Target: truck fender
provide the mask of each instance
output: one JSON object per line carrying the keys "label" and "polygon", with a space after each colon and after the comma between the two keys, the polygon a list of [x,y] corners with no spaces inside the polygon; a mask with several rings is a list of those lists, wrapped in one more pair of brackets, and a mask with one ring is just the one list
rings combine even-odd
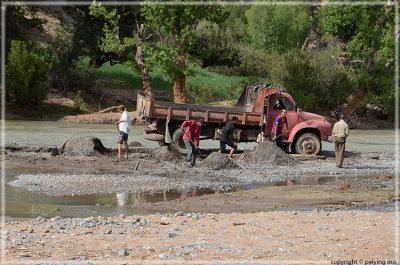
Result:
{"label": "truck fender", "polygon": [[324,122],[325,121],[305,121],[307,122],[302,122],[298,124],[291,129],[288,141],[292,143],[293,142],[302,134],[304,133],[311,132],[315,134],[321,139],[321,133],[320,131],[322,126]]}

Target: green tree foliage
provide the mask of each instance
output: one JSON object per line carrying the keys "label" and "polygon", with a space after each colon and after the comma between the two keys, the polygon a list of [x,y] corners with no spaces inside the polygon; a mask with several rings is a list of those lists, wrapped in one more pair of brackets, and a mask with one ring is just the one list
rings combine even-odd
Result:
{"label": "green tree foliage", "polygon": [[151,38],[152,34],[143,26],[145,25],[139,23],[139,14],[135,13],[133,14],[136,21],[136,28],[132,36],[120,38],[120,25],[121,15],[119,14],[117,9],[108,9],[101,5],[95,3],[90,6],[90,14],[95,17],[103,17],[106,21],[103,28],[104,36],[101,38],[100,49],[106,53],[111,53],[117,56],[129,66],[129,67],[142,75],[143,85],[144,90],[147,97],[151,97],[151,78],[148,71],[149,65],[152,63],[146,62],[144,52],[147,45],[147,40]]}
{"label": "green tree foliage", "polygon": [[285,72],[273,77],[273,80],[283,84],[296,101],[297,105],[306,110],[314,110],[319,109],[330,110],[345,102],[349,92],[354,91],[354,85],[351,74],[351,70],[341,67],[337,62],[338,53],[331,49],[312,53],[301,53],[298,51],[292,51],[285,54],[284,65]]}
{"label": "green tree foliage", "polygon": [[392,6],[328,6],[323,11],[323,28],[332,35],[338,38],[343,43],[344,64],[349,63],[357,74],[357,79],[358,89],[351,99],[345,110],[346,114],[350,114],[361,104],[363,97],[369,93],[381,96],[382,99],[391,99],[390,94],[392,91],[394,76],[394,11]]}
{"label": "green tree foliage", "polygon": [[248,33],[251,39],[251,44],[254,49],[259,49],[268,52],[277,52],[282,53],[294,48],[301,48],[311,28],[312,22],[311,14],[305,6],[292,6],[272,5],[268,6],[254,5],[245,13],[248,23]]}
{"label": "green tree foliage", "polygon": [[[180,103],[187,103],[185,84],[185,76],[189,73],[187,65],[187,53],[193,43],[193,32],[199,22],[203,20],[206,20],[218,23],[222,22],[226,17],[221,6],[203,6],[185,5],[181,6],[173,5],[155,5],[159,1],[155,0],[153,5],[149,5],[143,6],[141,10],[148,26],[153,28],[159,35],[160,41],[153,51],[155,62],[161,66],[164,74],[174,81],[174,101]],[[185,0],[173,1],[176,2],[182,2],[183,5]]]}
{"label": "green tree foliage", "polygon": [[233,36],[233,33],[229,28],[225,29],[218,25],[218,24],[203,20],[198,25],[194,30],[194,38],[195,40],[189,52],[191,56],[200,59],[202,67],[204,68],[212,66],[235,66],[239,64],[239,52]]}
{"label": "green tree foliage", "polygon": [[26,49],[27,47],[25,43],[20,41],[11,41],[11,49],[8,55],[8,63],[6,67],[7,83],[7,89],[12,92],[17,103],[21,105],[32,105],[37,107],[41,105],[41,101],[47,98],[48,88],[50,79],[48,73],[51,66],[36,55]]}

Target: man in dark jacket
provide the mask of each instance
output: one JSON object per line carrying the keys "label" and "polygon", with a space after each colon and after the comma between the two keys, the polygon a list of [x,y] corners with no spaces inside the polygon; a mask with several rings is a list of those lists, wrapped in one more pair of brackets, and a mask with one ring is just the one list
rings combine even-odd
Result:
{"label": "man in dark jacket", "polygon": [[[234,138],[233,136],[234,128],[234,124],[236,124],[238,120],[237,116],[233,116],[231,121],[225,122],[221,122],[219,123],[218,132],[220,135],[220,147],[219,152],[225,152],[226,150],[226,145],[230,146],[232,148],[230,151],[228,158],[232,159],[233,152],[237,150],[237,142]],[[221,131],[222,127],[223,129],[221,133]]]}

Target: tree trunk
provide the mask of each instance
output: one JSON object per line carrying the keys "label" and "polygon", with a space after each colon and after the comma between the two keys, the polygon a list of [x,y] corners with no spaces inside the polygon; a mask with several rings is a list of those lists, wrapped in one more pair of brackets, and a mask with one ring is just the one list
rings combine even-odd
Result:
{"label": "tree trunk", "polygon": [[180,48],[176,53],[175,58],[175,62],[176,64],[182,72],[176,75],[174,81],[174,102],[177,103],[187,103],[186,90],[186,86],[185,82],[186,78],[184,72],[183,74],[183,70],[186,68],[185,59],[184,54],[185,56],[184,48],[185,44],[181,44],[183,45]]}
{"label": "tree trunk", "polygon": [[151,77],[148,72],[145,66],[143,49],[142,45],[146,38],[146,34],[145,29],[143,24],[142,24],[138,27],[137,36],[137,40],[135,44],[137,49],[136,48],[136,52],[135,59],[141,72],[143,85],[144,92],[146,97],[150,98],[152,94],[152,88]]}
{"label": "tree trunk", "polygon": [[177,76],[174,81],[174,89],[173,87],[174,93],[174,102],[177,103],[187,103],[186,91],[185,84],[185,75],[183,74],[181,74]]}

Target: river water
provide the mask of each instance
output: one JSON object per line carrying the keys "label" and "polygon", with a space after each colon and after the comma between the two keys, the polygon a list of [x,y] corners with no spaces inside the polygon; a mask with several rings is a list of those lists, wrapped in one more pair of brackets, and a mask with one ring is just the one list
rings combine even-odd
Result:
{"label": "river water", "polygon": [[[6,185],[6,216],[20,217],[53,216],[75,217],[96,216],[114,216],[123,213],[127,215],[138,214],[150,214],[152,211],[137,211],[134,206],[163,200],[170,200],[213,193],[217,191],[211,190],[167,191],[108,194],[100,194],[84,196],[62,197],[53,197],[41,194],[32,193]],[[115,147],[118,134],[115,125],[105,124],[87,124],[39,121],[6,121],[6,143],[28,144],[58,146],[75,133],[79,136],[93,136],[99,138],[106,147]],[[395,130],[351,130],[346,146],[346,150],[364,152],[394,152]],[[148,147],[157,147],[158,143],[143,139],[144,126],[133,126],[128,142],[137,141]],[[200,147],[209,148],[218,148],[219,142],[208,140],[200,142]],[[6,172],[6,182],[12,180],[20,172]],[[333,143],[323,142],[323,150],[333,150]],[[252,149],[256,143],[240,144],[246,149]],[[334,181],[334,179],[323,177],[318,179],[317,183],[329,181]],[[285,183],[272,183],[269,185],[285,185]],[[255,188],[253,187],[239,187],[243,188]]]}
{"label": "river water", "polygon": [[[92,124],[70,123],[42,121],[6,121],[6,143],[45,145],[60,145],[73,134],[75,133],[79,136],[93,136],[99,138],[105,147],[116,147],[118,132],[116,126],[111,124]],[[347,139],[346,150],[350,151],[367,152],[394,152],[395,136],[395,130],[383,129],[385,130],[350,130],[350,135]],[[158,147],[157,142],[145,140],[143,137],[144,130],[144,126],[132,126],[132,131],[129,137],[129,141],[137,141],[148,147]],[[211,148],[219,148],[219,142],[211,140],[205,140],[200,142],[200,147]],[[328,150],[333,151],[333,143],[323,142],[322,150]],[[252,149],[256,143],[250,143],[246,144],[242,143],[241,146],[246,149]]]}

